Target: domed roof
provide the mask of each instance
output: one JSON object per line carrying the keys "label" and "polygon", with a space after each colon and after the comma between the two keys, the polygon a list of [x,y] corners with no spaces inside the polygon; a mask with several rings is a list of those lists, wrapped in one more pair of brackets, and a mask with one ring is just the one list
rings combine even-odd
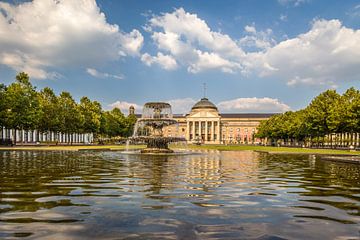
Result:
{"label": "domed roof", "polygon": [[206,98],[203,98],[195,104],[192,108],[192,110],[197,109],[213,109],[218,110],[216,106]]}

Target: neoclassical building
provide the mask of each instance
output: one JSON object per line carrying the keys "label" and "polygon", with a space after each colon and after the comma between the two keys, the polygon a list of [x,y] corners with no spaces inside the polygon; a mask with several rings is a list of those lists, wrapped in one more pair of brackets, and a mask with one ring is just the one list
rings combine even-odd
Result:
{"label": "neoclassical building", "polygon": [[[206,98],[203,98],[193,106],[188,114],[174,114],[173,117],[179,122],[178,126],[171,126],[164,129],[163,136],[175,136],[184,137],[190,143],[219,144],[251,144],[258,143],[261,141],[254,137],[261,120],[265,120],[275,114],[271,113],[219,113],[218,109],[215,104],[214,104]],[[135,108],[131,107],[130,106],[129,113],[133,113]]]}

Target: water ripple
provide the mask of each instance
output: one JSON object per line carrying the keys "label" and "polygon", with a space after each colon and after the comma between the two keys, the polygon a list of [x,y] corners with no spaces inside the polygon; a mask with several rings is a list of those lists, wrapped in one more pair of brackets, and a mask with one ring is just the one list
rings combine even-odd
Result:
{"label": "water ripple", "polygon": [[0,238],[5,239],[21,238],[76,239],[92,238],[101,239],[265,239],[355,239],[359,237],[360,221],[360,166],[351,164],[322,161],[305,155],[281,155],[250,152],[206,152],[202,154],[162,157],[150,156],[124,155],[118,152],[11,152],[1,151],[0,156]]}

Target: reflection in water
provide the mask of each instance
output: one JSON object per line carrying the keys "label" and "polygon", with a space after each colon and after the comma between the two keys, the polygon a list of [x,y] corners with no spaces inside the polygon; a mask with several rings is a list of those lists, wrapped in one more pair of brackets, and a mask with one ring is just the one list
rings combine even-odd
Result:
{"label": "reflection in water", "polygon": [[62,238],[77,239],[91,238],[162,239],[336,239],[358,239],[360,228],[360,165],[321,161],[314,156],[296,155],[275,155],[252,152],[226,152],[208,151],[201,154],[174,156],[153,156],[123,155],[117,152],[8,152],[2,151],[0,155],[0,238],[58,239]]}

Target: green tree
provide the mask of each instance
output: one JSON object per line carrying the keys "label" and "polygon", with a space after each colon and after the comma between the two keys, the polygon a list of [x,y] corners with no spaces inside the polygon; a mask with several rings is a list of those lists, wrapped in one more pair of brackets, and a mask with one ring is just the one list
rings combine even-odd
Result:
{"label": "green tree", "polygon": [[[29,80],[29,76],[25,73],[21,72],[16,77],[16,81],[7,87],[6,92],[6,101],[8,105],[8,109],[6,115],[6,121],[9,128],[16,129],[23,129],[25,130],[34,129],[38,126],[39,116],[40,116],[39,103],[36,90],[32,85]],[[16,134],[14,134],[14,143],[16,143]]]}
{"label": "green tree", "polygon": [[132,115],[127,116],[125,120],[125,127],[123,133],[124,136],[127,137],[132,136],[134,129],[135,124],[137,120],[136,116],[134,114],[130,114]]}
{"label": "green tree", "polygon": [[336,107],[341,96],[334,90],[327,90],[319,95],[315,98],[314,98],[310,104],[306,109],[307,117],[306,119],[309,125],[309,133],[313,138],[313,136],[318,137],[322,137],[328,134],[337,130],[337,124],[334,124],[334,119],[332,116],[336,110]]}
{"label": "green tree", "polygon": [[47,87],[46,87],[38,94],[41,113],[39,121],[39,129],[37,130],[48,132],[48,131],[52,131],[56,132],[60,131],[60,123],[59,108],[58,99],[53,90]]}
{"label": "green tree", "polygon": [[93,103],[89,98],[85,97],[81,97],[79,108],[84,120],[83,127],[83,131],[88,133],[90,132],[95,133],[99,133],[100,129],[102,113],[101,105],[97,101],[93,101]]}
{"label": "green tree", "polygon": [[[82,128],[84,120],[79,107],[72,97],[70,93],[66,92],[62,92],[59,97],[58,99],[59,103],[59,113],[58,113],[60,117],[60,128],[61,132],[69,134],[73,133],[80,132]],[[71,138],[71,142],[73,141]]]}
{"label": "green tree", "polygon": [[0,127],[7,127],[6,120],[6,116],[8,108],[8,106],[6,98],[6,86],[4,84],[0,84]]}
{"label": "green tree", "polygon": [[125,135],[129,130],[126,129],[127,125],[126,118],[118,108],[114,108],[113,110],[104,112],[103,115],[101,130],[103,134],[107,135],[109,137],[121,136],[125,136]]}
{"label": "green tree", "polygon": [[339,130],[343,132],[355,132],[359,130],[358,127],[358,123],[359,111],[360,107],[358,103],[359,103],[360,93],[359,91],[352,87],[353,88],[350,88],[342,95],[338,104],[338,108],[337,119],[339,122],[340,129]]}

